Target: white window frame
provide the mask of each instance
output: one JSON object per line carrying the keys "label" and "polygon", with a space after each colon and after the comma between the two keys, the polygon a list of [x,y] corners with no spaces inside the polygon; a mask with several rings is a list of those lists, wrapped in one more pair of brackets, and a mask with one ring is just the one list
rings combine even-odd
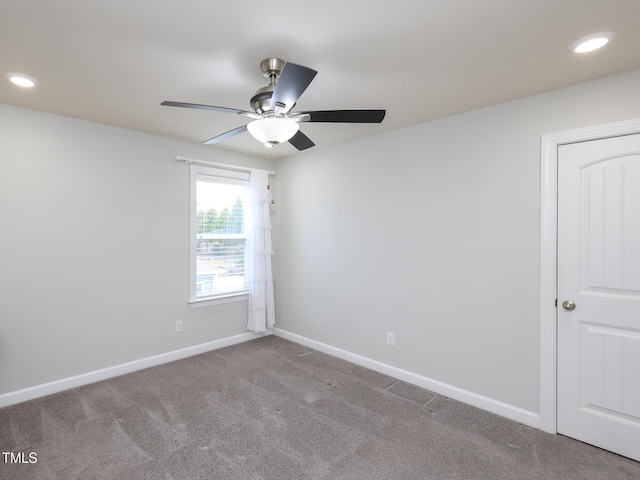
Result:
{"label": "white window frame", "polygon": [[250,172],[229,170],[193,164],[190,167],[190,272],[189,276],[190,290],[190,296],[189,303],[192,308],[198,308],[211,306],[226,303],[248,300],[248,289],[241,290],[203,297],[196,297],[197,290],[197,202],[197,181],[200,180],[210,181],[214,183],[223,183],[246,186],[249,186]]}

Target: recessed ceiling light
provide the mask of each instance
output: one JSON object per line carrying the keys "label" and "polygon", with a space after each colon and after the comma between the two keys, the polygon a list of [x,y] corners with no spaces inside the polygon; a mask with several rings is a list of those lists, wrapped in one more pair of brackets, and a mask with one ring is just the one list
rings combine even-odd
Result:
{"label": "recessed ceiling light", "polygon": [[584,53],[593,51],[602,47],[615,37],[615,32],[609,31],[592,34],[584,37],[572,43],[569,47],[570,50],[576,53]]}
{"label": "recessed ceiling light", "polygon": [[30,88],[39,85],[37,79],[27,75],[19,73],[7,73],[6,76],[10,81],[16,85],[27,88]]}

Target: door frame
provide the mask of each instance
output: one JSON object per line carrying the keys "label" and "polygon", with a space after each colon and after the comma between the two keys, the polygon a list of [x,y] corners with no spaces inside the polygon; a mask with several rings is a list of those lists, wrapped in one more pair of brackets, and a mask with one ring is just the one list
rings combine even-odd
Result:
{"label": "door frame", "polygon": [[557,169],[558,163],[558,147],[562,145],[640,133],[640,119],[624,121],[546,134],[541,136],[540,233],[540,406],[539,429],[549,433],[557,434],[557,309],[556,305],[557,293],[557,223],[558,189]]}

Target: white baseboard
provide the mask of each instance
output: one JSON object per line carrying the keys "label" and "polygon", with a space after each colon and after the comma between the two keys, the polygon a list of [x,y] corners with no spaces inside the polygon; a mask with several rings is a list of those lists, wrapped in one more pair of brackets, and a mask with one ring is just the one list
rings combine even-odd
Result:
{"label": "white baseboard", "polygon": [[[275,335],[350,362],[379,372],[450,398],[460,401],[535,428],[540,428],[540,418],[539,414],[492,399],[395,367],[277,328],[272,331]],[[270,333],[260,335],[246,333],[185,348],[59,380],[0,395],[0,408],[114,377],[185,358],[221,348],[252,340]]]}
{"label": "white baseboard", "polygon": [[217,340],[145,358],[55,381],[0,395],[0,408],[70,389],[129,373],[181,359],[255,339],[266,334],[243,333],[238,335]]}
{"label": "white baseboard", "polygon": [[392,366],[298,335],[275,327],[274,334],[280,337],[367,368],[371,369],[433,392],[462,402],[534,428],[540,428],[540,418],[539,414],[480,395]]}

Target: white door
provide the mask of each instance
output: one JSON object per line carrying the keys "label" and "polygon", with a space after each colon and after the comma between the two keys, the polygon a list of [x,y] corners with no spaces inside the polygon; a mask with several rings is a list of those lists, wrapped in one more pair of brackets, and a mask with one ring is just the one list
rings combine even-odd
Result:
{"label": "white door", "polygon": [[640,134],[619,137],[560,146],[558,153],[558,371],[557,431],[563,434],[640,461]]}

